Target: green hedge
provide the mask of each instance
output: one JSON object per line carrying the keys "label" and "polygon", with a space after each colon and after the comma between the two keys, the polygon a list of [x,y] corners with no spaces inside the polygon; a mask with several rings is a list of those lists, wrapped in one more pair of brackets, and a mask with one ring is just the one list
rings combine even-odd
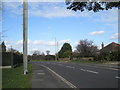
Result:
{"label": "green hedge", "polygon": [[99,60],[112,61],[120,61],[120,51],[116,51],[112,52],[103,52],[99,54],[99,55],[95,57],[95,60]]}

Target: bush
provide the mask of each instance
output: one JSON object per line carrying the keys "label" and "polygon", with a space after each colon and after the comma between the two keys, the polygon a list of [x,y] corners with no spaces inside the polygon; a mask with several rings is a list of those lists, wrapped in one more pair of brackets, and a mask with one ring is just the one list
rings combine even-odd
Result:
{"label": "bush", "polygon": [[45,58],[45,60],[55,60],[55,56],[53,55],[46,55]]}
{"label": "bush", "polygon": [[110,61],[120,61],[120,51],[115,51],[113,52],[103,52],[98,55],[93,59],[98,61],[99,60],[103,61],[101,60]]}

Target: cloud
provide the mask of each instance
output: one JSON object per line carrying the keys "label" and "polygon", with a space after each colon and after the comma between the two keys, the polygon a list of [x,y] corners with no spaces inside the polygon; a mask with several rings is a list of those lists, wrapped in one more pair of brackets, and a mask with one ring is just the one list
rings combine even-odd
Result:
{"label": "cloud", "polygon": [[[55,46],[55,41],[50,41],[38,40],[34,40],[36,41],[31,41],[31,44],[36,45],[44,45],[51,46]],[[67,39],[63,40],[57,41],[59,45],[60,45],[66,42],[70,41],[70,39]]]}
{"label": "cloud", "polygon": [[[52,3],[48,2],[43,3],[37,2],[33,2],[28,4],[29,5],[28,14],[30,16],[34,16],[47,18],[51,18],[64,17],[89,17],[90,15],[86,12],[75,12],[71,10],[69,10],[65,7],[67,6],[63,4],[65,3],[54,3],[56,2]],[[4,3],[4,7],[5,7],[13,14],[23,15],[22,14],[22,9],[23,11],[22,7],[22,3],[12,2],[6,2],[8,3]],[[63,5],[60,5],[61,4]]]}
{"label": "cloud", "polygon": [[96,13],[92,16],[96,17],[95,21],[101,22],[105,22],[107,24],[113,22],[117,22],[118,20],[118,9],[112,9],[105,11]]}
{"label": "cloud", "polygon": [[55,41],[48,41],[50,42],[46,42],[46,45],[55,46]]}
{"label": "cloud", "polygon": [[46,43],[42,40],[36,40],[31,42],[33,43],[31,44],[36,45],[42,44]]}
{"label": "cloud", "polygon": [[[29,2],[65,2],[65,0],[29,0]],[[23,2],[23,0],[3,0],[3,2]]]}
{"label": "cloud", "polygon": [[96,31],[94,32],[90,32],[90,35],[97,35],[104,34],[106,32],[104,31]]}
{"label": "cloud", "polygon": [[16,42],[16,45],[22,45],[23,44],[23,40],[20,40]]}
{"label": "cloud", "polygon": [[77,41],[72,44],[76,45],[79,44],[79,41]]}
{"label": "cloud", "polygon": [[3,9],[3,10],[7,10],[11,12],[11,14],[13,14],[22,15],[22,11],[23,11],[22,7],[22,3],[16,2],[5,2],[7,3],[3,3],[4,8]]}
{"label": "cloud", "polygon": [[[23,44],[23,40],[18,40],[16,43],[16,45],[22,45]],[[29,45],[31,41],[28,39],[27,43],[28,42]]]}
{"label": "cloud", "polygon": [[[89,16],[87,12],[80,12],[82,13],[78,12],[75,12],[71,10],[67,10],[65,6],[60,6],[60,3],[44,3],[40,4],[42,3],[37,4],[39,3],[36,3],[28,5],[32,8],[29,10],[30,15],[35,16],[43,17],[48,18],[64,17],[84,17]],[[64,5],[63,2],[62,4]]]}
{"label": "cloud", "polygon": [[112,36],[111,37],[110,39],[112,40],[120,38],[120,33],[116,33]]}
{"label": "cloud", "polygon": [[[32,54],[34,52],[32,51],[39,50],[41,52],[45,52],[46,50],[50,50],[53,55],[55,51],[54,49],[55,43],[54,39],[53,41],[38,40],[29,40],[28,38],[28,54]],[[23,40],[19,40],[17,41],[5,41],[5,46],[6,44],[7,48],[11,48],[12,45],[12,49],[13,48],[21,52],[23,51]],[[66,39],[57,41],[58,43],[58,47],[59,47],[66,42],[69,42],[71,40],[69,39]]]}
{"label": "cloud", "polygon": [[68,42],[71,40],[69,39],[64,39],[66,40],[62,40],[57,43],[62,44],[64,44],[62,43]]}
{"label": "cloud", "polygon": [[4,42],[6,46],[6,47],[10,48],[11,47],[10,43],[12,42],[9,41],[4,41]]}

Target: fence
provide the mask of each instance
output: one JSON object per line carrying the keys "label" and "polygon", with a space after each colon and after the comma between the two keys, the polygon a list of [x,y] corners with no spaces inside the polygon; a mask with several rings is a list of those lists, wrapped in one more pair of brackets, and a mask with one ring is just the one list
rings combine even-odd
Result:
{"label": "fence", "polygon": [[53,55],[44,55],[46,56],[42,55],[31,55],[33,56],[28,56],[28,59],[33,60],[55,60],[55,56]]}
{"label": "fence", "polygon": [[23,55],[21,54],[19,55],[15,53],[7,52],[2,52],[2,66],[12,66],[12,67],[21,63],[23,63]]}

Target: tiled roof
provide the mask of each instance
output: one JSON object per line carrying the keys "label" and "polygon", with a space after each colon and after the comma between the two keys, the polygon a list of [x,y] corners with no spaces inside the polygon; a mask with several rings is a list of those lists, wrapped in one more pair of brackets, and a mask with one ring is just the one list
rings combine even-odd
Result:
{"label": "tiled roof", "polygon": [[120,44],[118,44],[114,42],[111,43],[100,50],[101,52],[105,52],[116,51],[120,50]]}

